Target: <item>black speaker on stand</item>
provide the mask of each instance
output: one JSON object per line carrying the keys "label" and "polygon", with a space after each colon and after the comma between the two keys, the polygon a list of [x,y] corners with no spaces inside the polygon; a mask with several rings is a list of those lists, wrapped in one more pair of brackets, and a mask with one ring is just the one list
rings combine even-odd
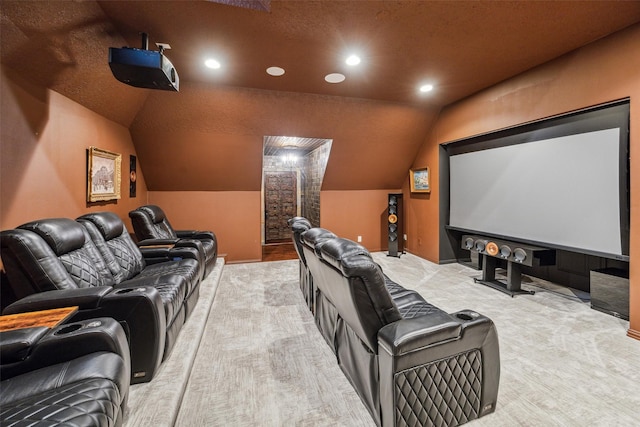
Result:
{"label": "black speaker on stand", "polygon": [[404,250],[404,240],[403,217],[402,203],[403,193],[390,193],[388,196],[387,220],[388,240],[388,256],[400,257]]}

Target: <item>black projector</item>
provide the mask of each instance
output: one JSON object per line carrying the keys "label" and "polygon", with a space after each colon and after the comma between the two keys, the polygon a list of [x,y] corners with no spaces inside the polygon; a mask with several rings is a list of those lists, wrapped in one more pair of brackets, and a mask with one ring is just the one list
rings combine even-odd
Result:
{"label": "black projector", "polygon": [[109,48],[109,65],[113,74],[119,81],[132,86],[143,88],[175,91],[179,91],[179,78],[176,70],[168,58],[160,51],[124,47],[122,48]]}

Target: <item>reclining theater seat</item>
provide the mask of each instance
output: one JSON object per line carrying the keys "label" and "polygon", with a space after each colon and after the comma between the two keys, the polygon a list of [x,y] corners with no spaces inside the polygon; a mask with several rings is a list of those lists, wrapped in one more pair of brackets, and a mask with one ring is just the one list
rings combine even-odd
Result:
{"label": "reclining theater seat", "polygon": [[117,283],[149,285],[157,289],[160,293],[165,310],[167,328],[164,359],[168,356],[182,326],[196,304],[199,296],[199,287],[201,272],[197,252],[191,248],[177,248],[170,252],[175,259],[148,265],[140,250],[132,240],[123,223],[116,214],[109,212],[99,212],[83,215],[76,220],[85,227]]}
{"label": "reclining theater seat", "polygon": [[389,292],[389,280],[365,248],[350,240],[339,238],[316,239],[322,232],[311,229],[302,235],[303,248],[316,290],[316,324],[335,354],[340,367],[379,426],[447,426],[458,425],[493,412],[496,406],[500,368],[497,332],[491,319],[469,310],[449,314],[428,303],[416,292],[405,290],[395,283],[393,294]]}
{"label": "reclining theater seat", "polygon": [[[122,272],[114,256],[109,258],[109,267],[84,226],[79,222],[64,218],[54,218],[27,223],[15,229],[2,231],[0,237],[2,257],[9,284],[19,300],[7,307],[2,314],[8,314],[68,306],[79,306],[79,312],[74,316],[74,320],[93,318],[99,316],[111,317],[122,323],[129,338],[131,357],[132,383],[151,381],[162,360],[168,355],[177,334],[184,321],[184,305],[191,278],[197,275],[197,262],[193,260],[172,261],[155,268],[159,274],[154,276],[144,267],[136,277]],[[121,262],[126,259],[137,266],[135,270],[141,269],[145,263],[139,257],[120,255]],[[173,271],[186,270],[189,274],[183,276]],[[112,225],[114,234],[118,227],[113,220]],[[105,243],[101,249],[106,253],[107,248]]]}
{"label": "reclining theater seat", "polygon": [[150,241],[151,242],[160,240],[177,242],[175,241],[180,240],[187,241],[181,244],[190,244],[199,249],[204,257],[205,267],[204,277],[205,277],[211,272],[215,265],[217,258],[217,239],[214,233],[210,231],[184,230],[174,230],[162,209],[155,205],[146,205],[129,212],[136,237],[140,242]]}
{"label": "reclining theater seat", "polygon": [[129,352],[125,333],[119,323],[110,318],[99,318],[57,326],[53,328],[37,327],[0,332],[0,375],[2,392],[0,396],[0,426],[88,426],[103,427],[118,426],[122,424],[127,402],[130,375]]}

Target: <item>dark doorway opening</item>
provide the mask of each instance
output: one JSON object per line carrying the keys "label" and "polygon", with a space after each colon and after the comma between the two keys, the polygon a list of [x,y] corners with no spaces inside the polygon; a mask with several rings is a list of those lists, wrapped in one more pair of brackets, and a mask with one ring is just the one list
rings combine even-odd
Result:
{"label": "dark doorway opening", "polygon": [[[263,144],[262,222],[263,261],[278,259],[289,259],[298,257],[291,241],[291,232],[287,221],[294,216],[305,216],[315,228],[320,226],[320,191],[330,151],[332,140],[328,139],[279,136],[265,136]],[[277,248],[273,245],[284,245]]]}

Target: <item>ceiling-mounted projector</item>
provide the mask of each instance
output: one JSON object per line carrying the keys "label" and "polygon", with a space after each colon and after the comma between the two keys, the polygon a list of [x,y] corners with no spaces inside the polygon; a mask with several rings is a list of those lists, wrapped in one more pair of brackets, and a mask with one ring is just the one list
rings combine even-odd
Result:
{"label": "ceiling-mounted projector", "polygon": [[146,33],[142,33],[142,49],[124,47],[122,48],[109,48],[109,65],[113,74],[119,81],[132,86],[143,88],[175,91],[179,91],[179,79],[178,74],[171,62],[162,52],[166,49],[170,49],[170,45],[158,43],[159,51],[148,50],[148,37]]}

